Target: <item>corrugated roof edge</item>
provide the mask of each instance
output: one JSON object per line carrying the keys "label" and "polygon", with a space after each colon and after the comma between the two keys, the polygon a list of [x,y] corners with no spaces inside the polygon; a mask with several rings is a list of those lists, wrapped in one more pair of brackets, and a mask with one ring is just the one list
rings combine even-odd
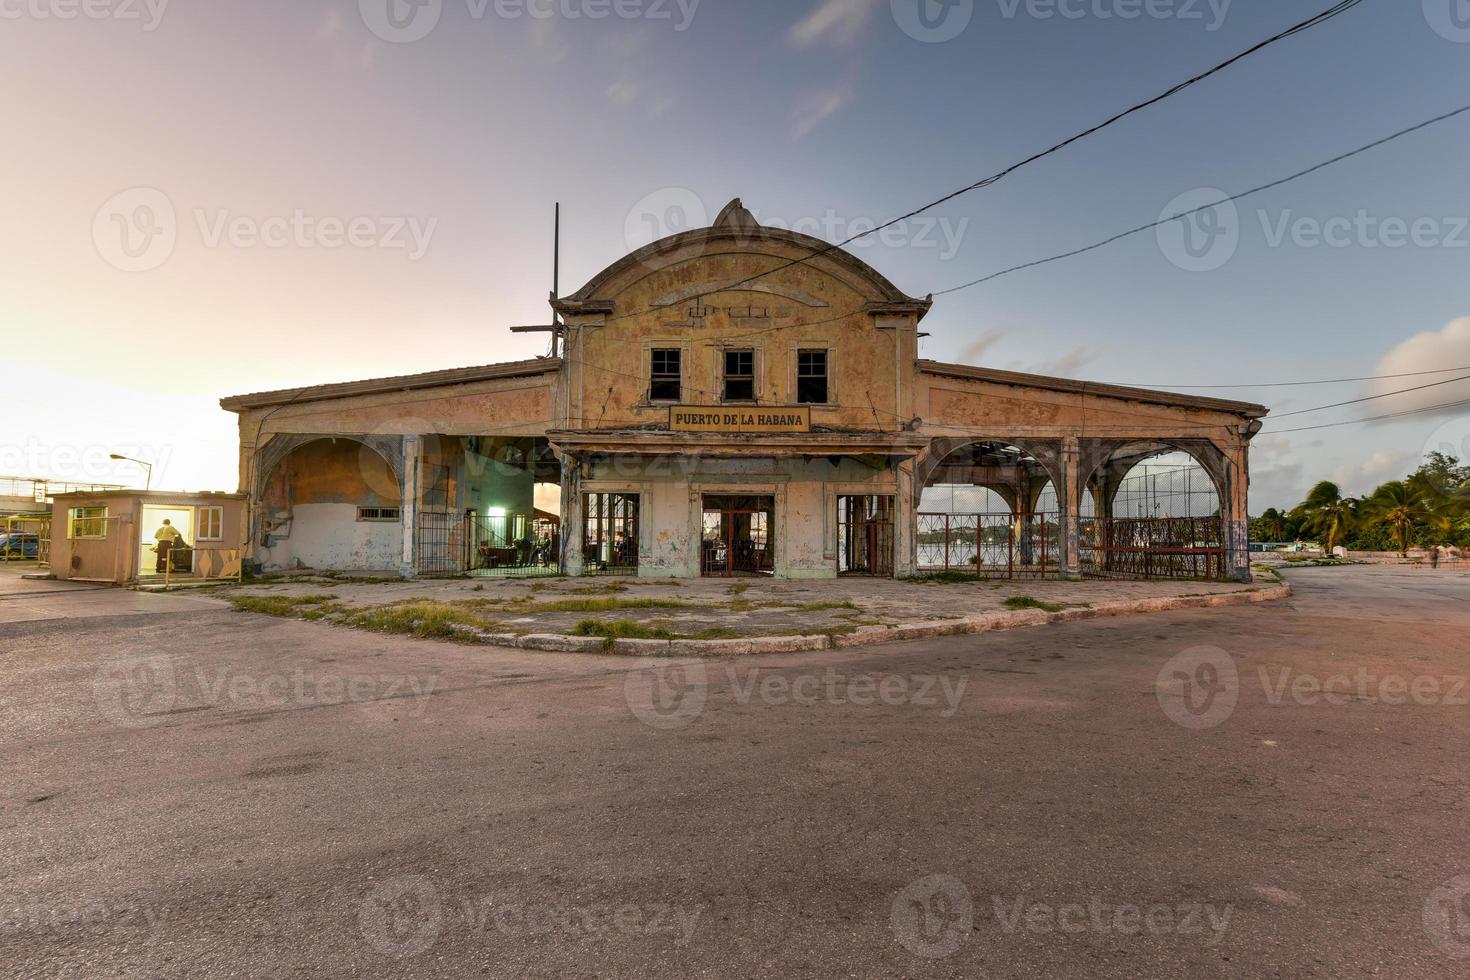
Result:
{"label": "corrugated roof edge", "polygon": [[559,358],[537,358],[532,360],[444,370],[419,374],[310,386],[226,397],[219,401],[224,410],[237,412],[246,409],[427,388],[455,385],[517,377],[532,377],[558,371],[564,362]]}
{"label": "corrugated roof edge", "polygon": [[1088,382],[920,359],[918,365],[920,372],[957,378],[1071,393],[1117,398],[1171,406],[1226,412],[1254,419],[1265,418],[1271,410],[1259,404],[1093,382]]}

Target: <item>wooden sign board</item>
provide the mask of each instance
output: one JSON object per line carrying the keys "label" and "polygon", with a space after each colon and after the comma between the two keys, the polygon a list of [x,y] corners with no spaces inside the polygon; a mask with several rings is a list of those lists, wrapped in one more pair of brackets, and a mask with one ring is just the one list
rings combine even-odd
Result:
{"label": "wooden sign board", "polygon": [[670,408],[670,430],[680,432],[742,433],[770,433],[811,432],[811,410],[809,406],[785,407],[680,406]]}

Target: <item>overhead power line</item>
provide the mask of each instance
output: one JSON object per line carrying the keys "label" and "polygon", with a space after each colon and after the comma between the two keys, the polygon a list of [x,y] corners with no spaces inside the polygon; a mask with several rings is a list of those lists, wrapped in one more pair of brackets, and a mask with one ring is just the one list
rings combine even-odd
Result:
{"label": "overhead power line", "polygon": [[1470,398],[1371,417],[1279,430],[1262,431],[1257,437],[1318,430],[1394,419],[1470,406]]}
{"label": "overhead power line", "polygon": [[1456,117],[1470,111],[1470,104],[1422,122],[1296,173],[1207,205],[1163,218],[1137,227],[1086,246],[1041,259],[1011,267],[959,285],[935,292],[935,296],[946,295],[996,280],[1004,276],[1094,251],[1135,235],[1259,194],[1297,180],[1429,127]]}
{"label": "overhead power line", "polygon": [[[1022,168],[1048,157],[1133,115],[1175,96],[1271,46],[1322,24],[1359,5],[1364,0],[1341,0],[1328,8],[1173,86],[1156,96],[1135,104],[1084,130],[997,172],[944,195],[918,208],[837,243],[825,246],[799,258],[790,260],[765,271],[711,291],[719,292],[737,289],[765,277],[847,246],[971,192],[994,184]],[[650,309],[622,314],[612,319],[620,319],[651,311]]]}
{"label": "overhead power line", "polygon": [[1424,390],[1431,388],[1470,380],[1470,375],[1453,378],[1418,386],[1350,400],[1322,406],[1285,413],[1273,416],[1276,420],[1338,408]]}
{"label": "overhead power line", "polygon": [[1204,385],[1185,385],[1170,383],[1166,385],[1137,383],[1118,383],[1127,387],[1200,390],[1249,389],[1326,385],[1417,377],[1437,374],[1470,371],[1470,365],[1465,366],[1414,372],[1334,379],[1309,380],[1286,382],[1268,382]]}

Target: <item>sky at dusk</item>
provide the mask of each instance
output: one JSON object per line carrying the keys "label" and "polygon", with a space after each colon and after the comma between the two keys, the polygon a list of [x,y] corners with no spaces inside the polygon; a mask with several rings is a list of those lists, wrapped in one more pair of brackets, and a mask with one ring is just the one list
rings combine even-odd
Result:
{"label": "sky at dusk", "polygon": [[[1,176],[8,191],[0,249],[0,321],[8,367],[0,395],[0,474],[129,483],[139,472],[104,461],[110,451],[156,459],[155,487],[236,489],[236,418],[217,407],[223,395],[534,357],[545,352],[545,337],[509,334],[508,326],[547,321],[554,202],[563,204],[563,293],[649,239],[707,223],[737,195],[761,220],[839,241],[994,172],[1168,87],[1329,5],[1328,0],[664,0],[0,0]],[[1470,114],[1251,199],[1222,214],[936,298],[922,357],[1160,388],[1354,377],[1470,366]],[[1463,0],[1371,0],[1002,181],[852,248],[909,294],[924,295],[1075,247],[1276,179],[1470,102],[1470,4]],[[1470,406],[1361,425],[1273,435],[1268,433],[1470,398],[1470,381],[1404,395],[1273,421],[1254,445],[1252,510],[1293,504],[1320,477],[1358,494],[1412,470],[1426,449],[1470,447]],[[1393,382],[1201,391],[1268,404],[1280,414],[1459,376],[1448,374]]]}

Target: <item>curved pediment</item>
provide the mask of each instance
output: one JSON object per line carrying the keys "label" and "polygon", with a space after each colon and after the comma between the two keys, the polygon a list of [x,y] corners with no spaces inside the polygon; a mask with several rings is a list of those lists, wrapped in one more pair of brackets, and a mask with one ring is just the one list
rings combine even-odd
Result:
{"label": "curved pediment", "polygon": [[660,293],[652,304],[656,308],[674,305],[695,297],[734,289],[771,295],[814,308],[827,307],[831,304],[805,289],[776,277],[783,264],[777,264],[759,278],[718,277],[696,267],[700,264],[745,255],[771,256],[794,268],[798,265],[826,272],[863,296],[867,303],[915,307],[921,316],[928,309],[929,301],[908,296],[866,262],[832,244],[798,232],[761,225],[737,198],[723,209],[712,226],[672,235],[636,250],[604,269],[574,294],[555,303],[565,313],[604,308],[622,292],[651,275],[677,266],[686,285]]}

